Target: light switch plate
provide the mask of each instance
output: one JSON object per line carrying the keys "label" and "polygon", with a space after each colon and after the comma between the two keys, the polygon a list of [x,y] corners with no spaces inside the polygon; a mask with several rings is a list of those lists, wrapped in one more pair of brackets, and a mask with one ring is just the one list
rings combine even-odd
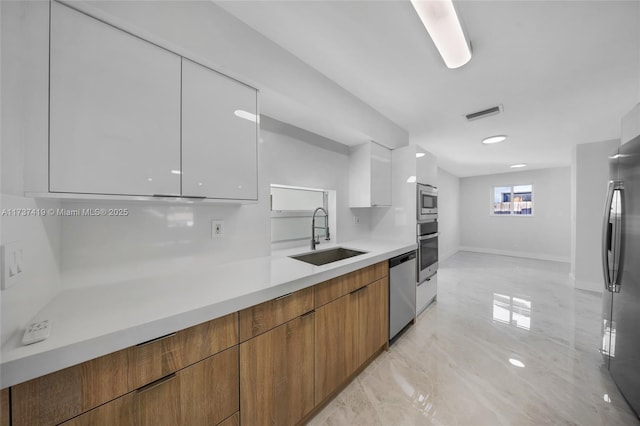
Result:
{"label": "light switch plate", "polygon": [[23,247],[17,242],[11,242],[0,246],[0,261],[2,265],[1,284],[0,289],[5,290],[17,284],[22,277],[24,268],[23,253]]}

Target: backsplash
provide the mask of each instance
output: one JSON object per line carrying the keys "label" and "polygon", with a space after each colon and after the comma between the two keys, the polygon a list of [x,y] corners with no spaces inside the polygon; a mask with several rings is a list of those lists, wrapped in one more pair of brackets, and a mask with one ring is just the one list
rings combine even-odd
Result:
{"label": "backsplash", "polygon": [[[62,220],[62,230],[63,238],[61,250],[64,289],[111,283],[174,272],[181,269],[197,268],[200,262],[210,263],[222,263],[243,258],[264,256],[269,255],[269,228],[267,195],[260,193],[260,203],[243,205],[181,204],[112,201],[88,202],[64,201],[62,207],[69,210],[111,208],[125,210],[128,216],[65,216]],[[215,239],[211,237],[212,220],[224,220],[224,238]]]}

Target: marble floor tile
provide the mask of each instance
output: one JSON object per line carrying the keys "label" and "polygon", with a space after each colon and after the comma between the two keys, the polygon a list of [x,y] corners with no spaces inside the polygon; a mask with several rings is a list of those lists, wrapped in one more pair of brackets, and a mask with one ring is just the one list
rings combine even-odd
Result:
{"label": "marble floor tile", "polygon": [[465,252],[459,252],[441,264],[438,275],[438,298],[394,344],[377,358],[350,384],[310,421],[310,425],[638,425],[639,421],[627,405],[604,367],[598,350],[600,345],[601,295],[574,289],[569,278],[569,264]]}

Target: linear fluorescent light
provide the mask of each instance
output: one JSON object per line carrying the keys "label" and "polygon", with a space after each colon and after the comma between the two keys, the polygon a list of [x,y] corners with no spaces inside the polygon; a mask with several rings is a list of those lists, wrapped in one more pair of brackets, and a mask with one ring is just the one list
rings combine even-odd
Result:
{"label": "linear fluorescent light", "polygon": [[429,1],[411,0],[413,6],[428,32],[448,68],[453,69],[461,67],[471,59],[471,50],[463,32],[461,25],[451,0],[433,0]]}
{"label": "linear fluorescent light", "polygon": [[245,119],[251,121],[255,123],[258,121],[257,115],[243,110],[235,110],[234,113],[237,117]]}
{"label": "linear fluorescent light", "polygon": [[507,136],[505,135],[496,135],[494,136],[488,137],[482,140],[483,145],[484,144],[493,144],[502,142],[506,140]]}
{"label": "linear fluorescent light", "polygon": [[527,164],[522,163],[520,164],[515,164],[510,166],[510,168],[522,168],[527,166]]}

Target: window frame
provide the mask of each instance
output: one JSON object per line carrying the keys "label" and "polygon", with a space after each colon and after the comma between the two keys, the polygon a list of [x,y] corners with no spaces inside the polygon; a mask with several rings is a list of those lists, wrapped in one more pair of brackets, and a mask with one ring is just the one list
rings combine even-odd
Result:
{"label": "window frame", "polygon": [[[494,184],[491,186],[490,195],[489,212],[491,217],[534,217],[536,208],[535,207],[535,183],[523,183],[521,184]],[[511,191],[511,199],[515,198],[514,197],[514,187],[519,186],[531,186],[531,214],[514,214],[513,206],[513,202],[511,202],[511,209],[509,214],[496,214],[494,209],[495,199],[495,189],[498,188],[510,187]]]}
{"label": "window frame", "polygon": [[[296,218],[307,217],[312,218],[313,216],[314,210],[272,210],[273,205],[272,196],[270,193],[270,219],[277,218]],[[274,187],[278,188],[296,190],[320,192],[323,192],[323,207],[328,213],[328,197],[329,195],[327,190],[316,188],[312,188],[300,187],[276,184],[270,184],[270,188]],[[271,244],[277,244],[298,241],[310,240],[311,236],[307,235],[299,238],[293,238],[281,240],[271,240]]]}

